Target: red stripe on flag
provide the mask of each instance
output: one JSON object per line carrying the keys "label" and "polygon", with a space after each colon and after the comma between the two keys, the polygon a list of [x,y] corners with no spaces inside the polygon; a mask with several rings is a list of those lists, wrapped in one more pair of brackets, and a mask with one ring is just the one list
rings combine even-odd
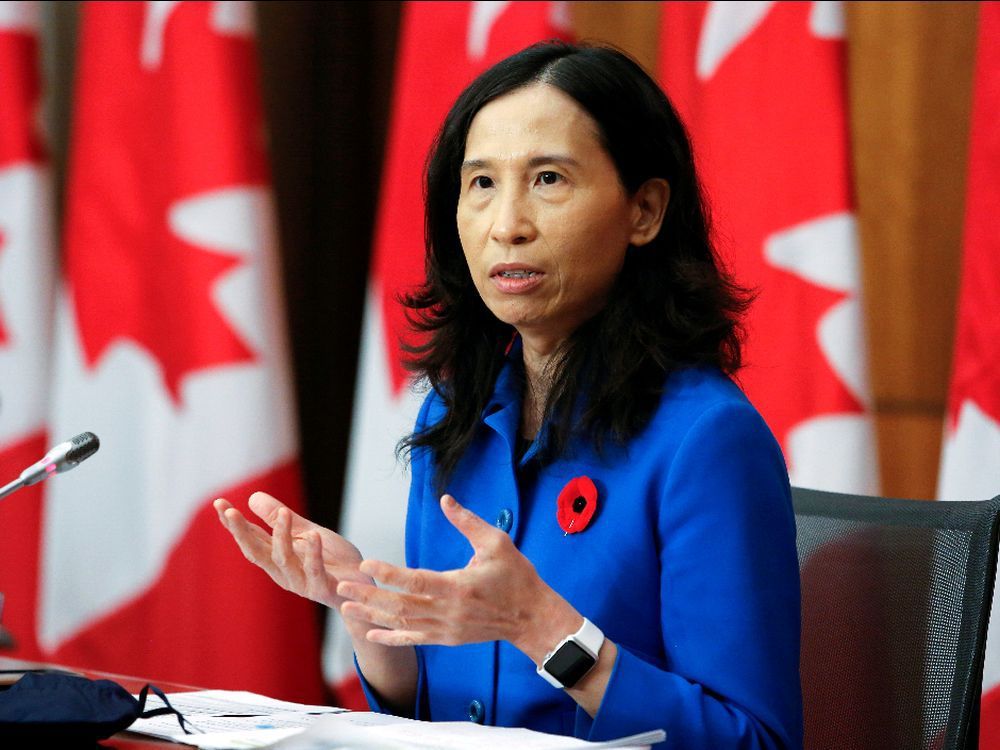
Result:
{"label": "red stripe on flag", "polygon": [[983,692],[981,700],[980,731],[979,743],[980,750],[1000,750],[1000,686],[996,686]]}
{"label": "red stripe on flag", "polygon": [[[0,12],[0,354],[0,484],[7,484],[45,453],[44,411],[48,353],[53,257],[50,239],[49,186],[45,176],[44,151],[38,132],[40,97],[40,64],[37,21],[41,11],[37,3],[5,3]],[[42,490],[38,485],[22,489],[0,503],[0,592],[6,597],[0,621],[17,644],[7,655],[30,660],[40,656],[36,638],[39,555],[42,512]]]}
{"label": "red stripe on flag", "polygon": [[971,120],[970,151],[964,231],[964,248],[954,361],[948,409],[952,426],[963,401],[972,400],[995,421],[1000,422],[1000,279],[1000,182],[1000,37],[1000,2],[983,2],[979,12],[979,35]]}
{"label": "red stripe on flag", "polygon": [[[39,559],[43,494],[41,484],[24,488],[0,502],[0,592],[5,598],[0,622],[14,639],[16,648],[3,652],[6,656],[30,660],[38,660],[43,656],[36,637]],[[40,459],[47,449],[45,433],[39,432],[6,446],[0,452],[0,485],[16,478],[24,469]]]}
{"label": "red stripe on flag", "polygon": [[352,710],[363,711],[371,710],[370,709],[358,676],[354,674],[338,682],[333,685],[334,699],[333,701],[335,705]]}
{"label": "red stripe on flag", "polygon": [[[1000,171],[1000,2],[979,3],[978,38],[974,78],[962,262],[955,344],[942,463],[939,478],[938,497],[945,500],[980,499],[1000,493],[1000,305],[1000,225],[996,222],[1000,211]],[[980,747],[984,750],[1000,750],[1000,652],[996,614],[998,603],[995,598],[986,651],[980,721]]]}

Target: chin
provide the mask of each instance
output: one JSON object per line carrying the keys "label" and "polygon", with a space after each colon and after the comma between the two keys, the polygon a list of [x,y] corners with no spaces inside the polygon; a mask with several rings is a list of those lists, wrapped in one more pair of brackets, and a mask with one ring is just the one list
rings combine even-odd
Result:
{"label": "chin", "polygon": [[522,306],[511,304],[509,300],[498,301],[485,299],[484,302],[492,315],[500,321],[507,324],[515,326],[530,320],[532,316],[525,311]]}
{"label": "chin", "polygon": [[494,314],[501,322],[512,326],[520,331],[526,328],[531,328],[537,325],[538,321],[534,316],[522,312],[514,313],[507,311],[502,311],[498,315],[495,311]]}

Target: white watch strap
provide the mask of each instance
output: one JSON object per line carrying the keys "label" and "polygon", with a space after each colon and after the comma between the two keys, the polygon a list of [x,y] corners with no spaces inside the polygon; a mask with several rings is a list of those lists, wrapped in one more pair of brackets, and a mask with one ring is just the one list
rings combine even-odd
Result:
{"label": "white watch strap", "polygon": [[600,649],[603,644],[605,637],[602,631],[585,617],[581,628],[574,634],[570,638],[574,640],[592,656],[597,660]]}

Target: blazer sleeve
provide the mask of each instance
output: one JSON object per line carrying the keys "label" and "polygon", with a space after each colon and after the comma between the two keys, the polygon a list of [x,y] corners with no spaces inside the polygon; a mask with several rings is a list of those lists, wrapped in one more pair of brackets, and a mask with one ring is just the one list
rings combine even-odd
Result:
{"label": "blazer sleeve", "polygon": [[594,740],[606,740],[660,727],[667,733],[666,747],[693,750],[715,748],[802,748],[802,716],[799,674],[800,600],[794,517],[787,472],[780,449],[761,417],[747,402],[727,402],[710,407],[691,426],[673,457],[660,498],[657,528],[661,568],[659,597],[665,664],[654,664],[621,646],[602,702],[594,719],[581,710],[577,710],[576,736]]}

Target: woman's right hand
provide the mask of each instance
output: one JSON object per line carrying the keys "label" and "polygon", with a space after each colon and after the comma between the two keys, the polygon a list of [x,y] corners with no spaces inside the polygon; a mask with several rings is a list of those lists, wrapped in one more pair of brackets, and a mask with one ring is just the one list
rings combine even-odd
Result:
{"label": "woman's right hand", "polygon": [[263,492],[256,492],[250,497],[249,507],[271,530],[270,534],[247,519],[225,499],[215,499],[214,506],[221,522],[232,535],[246,558],[264,570],[282,588],[339,611],[343,598],[335,594],[339,580],[373,584],[372,578],[358,571],[362,556],[356,547],[338,534],[314,523],[295,513],[275,498]]}
{"label": "woman's right hand", "polygon": [[[250,497],[249,508],[271,528],[271,534],[248,520],[225,499],[215,499],[214,506],[222,523],[235,539],[246,558],[263,569],[282,588],[339,611],[345,599],[335,594],[339,581],[350,581],[373,585],[375,580],[359,571],[362,556],[356,547],[337,533],[308,521],[268,494],[258,491]],[[358,662],[369,684],[388,706],[405,713],[413,713],[418,670],[415,649],[389,646],[366,641],[366,633],[377,625],[349,617],[344,617],[345,626],[352,639]]]}

